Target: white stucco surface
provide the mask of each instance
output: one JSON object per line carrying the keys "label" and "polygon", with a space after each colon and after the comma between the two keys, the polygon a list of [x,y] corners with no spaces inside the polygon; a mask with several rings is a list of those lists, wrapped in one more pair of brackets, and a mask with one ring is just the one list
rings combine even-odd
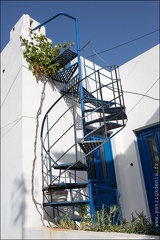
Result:
{"label": "white stucco surface", "polygon": [[[56,231],[43,228],[40,216],[36,209],[31,197],[31,182],[35,133],[36,119],[35,119],[40,100],[43,85],[41,81],[36,82],[36,79],[28,69],[26,61],[22,57],[22,47],[19,38],[21,34],[26,38],[28,35],[28,28],[37,26],[39,24],[27,15],[23,15],[11,31],[10,36],[10,40],[3,51],[1,57],[2,60],[1,73],[2,80],[1,85],[1,110],[2,114],[1,127],[1,144],[2,148],[1,157],[1,178],[2,182],[1,187],[1,230],[2,239],[32,239],[36,238],[43,239],[47,238],[52,239],[60,238],[73,239],[77,236],[82,238],[97,239],[118,238],[119,236],[126,237],[121,234],[117,235],[109,234],[74,231]],[[156,123],[159,119],[158,109],[159,105],[158,101],[142,96],[129,93],[124,93],[125,100],[128,116],[128,122],[126,127],[112,139],[112,147],[115,160],[115,166],[118,189],[121,191],[121,202],[123,217],[129,219],[132,212],[144,210],[145,213],[149,213],[144,183],[134,130]],[[123,90],[146,94],[155,98],[159,98],[158,86],[159,62],[158,50],[159,46],[155,47],[120,67]],[[35,197],[38,203],[42,203],[41,157],[40,132],[38,132],[37,158],[35,172]],[[46,85],[46,91],[42,114],[40,118],[40,125],[47,110],[60,95],[54,86]],[[62,140],[57,146],[56,150],[52,154],[61,154],[74,140],[73,132],[71,131],[68,138]],[[64,131],[73,121],[72,115],[69,111],[65,124],[58,127],[57,131],[57,135]],[[56,115],[53,114],[53,118],[57,117],[61,112],[61,108],[64,111],[67,107],[67,103],[62,98],[61,105],[56,108]],[[43,26],[38,33],[45,33],[45,28]],[[78,137],[82,135],[81,129],[78,130]],[[75,154],[73,148],[68,154]],[[38,206],[39,211],[42,213],[42,209]],[[133,162],[133,168],[129,165]],[[79,114],[80,109],[76,108]]]}
{"label": "white stucco surface", "polygon": [[[27,15],[23,15],[10,32],[10,40],[2,53],[2,64],[1,68],[2,70],[1,74],[2,78],[1,93],[1,108],[2,116],[1,127],[2,125],[1,134],[1,142],[2,146],[1,159],[1,174],[3,183],[1,189],[3,197],[2,196],[1,206],[2,212],[1,219],[2,239],[6,239],[10,238],[21,239],[23,232],[23,226],[41,226],[40,218],[31,198],[31,179],[33,155],[33,148],[35,128],[35,123],[36,109],[38,109],[40,93],[42,89],[42,83],[37,83],[31,72],[26,67],[26,63],[22,57],[22,49],[20,39],[19,40],[20,35],[27,36],[31,18]],[[41,174],[40,161],[37,162],[35,174],[35,194],[37,201],[42,201],[41,191],[36,190],[41,188]],[[33,21],[32,25],[34,26],[38,25],[38,22]],[[41,33],[44,33],[44,28],[39,29]]]}
{"label": "white stucco surface", "polygon": [[[143,95],[147,95],[156,99],[159,99],[159,44],[151,49],[130,61],[120,67],[120,72],[124,94],[126,109],[128,120],[126,127],[118,134],[113,138],[112,142],[113,152],[115,160],[115,164],[117,181],[118,186],[121,193],[121,204],[124,218],[130,219],[130,214],[136,210],[139,212],[144,211],[148,216],[149,212],[147,198],[146,193],[141,166],[137,144],[136,140],[136,136],[134,130],[147,127],[153,124],[156,124],[159,120],[159,101],[147,97]],[[133,162],[133,166],[129,165]],[[139,95],[134,93],[138,93],[142,95]]]}

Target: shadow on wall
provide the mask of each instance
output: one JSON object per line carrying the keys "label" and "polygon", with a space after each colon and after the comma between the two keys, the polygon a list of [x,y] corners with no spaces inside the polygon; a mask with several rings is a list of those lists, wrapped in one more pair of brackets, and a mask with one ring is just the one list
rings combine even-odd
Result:
{"label": "shadow on wall", "polygon": [[14,182],[13,180],[11,195],[11,218],[13,222],[12,223],[15,230],[20,231],[21,236],[21,239],[24,239],[24,231],[25,215],[25,211],[26,207],[25,198],[27,192],[26,189],[24,180],[23,175],[22,176],[15,178]]}
{"label": "shadow on wall", "polygon": [[[76,159],[75,154],[68,153],[57,163],[59,164],[68,163],[72,163],[76,162]],[[76,173],[76,177],[77,181],[82,182],[87,182],[87,175],[85,171],[83,172],[84,171],[79,171]],[[58,159],[65,153],[61,152],[55,152],[54,150],[53,155],[54,153],[54,159]],[[64,175],[66,174],[62,175],[61,180],[62,180],[64,176],[64,182],[66,178],[66,176],[69,177],[70,175],[71,179],[74,179],[75,177],[74,172],[73,170],[71,175],[67,174],[68,175]],[[78,153],[80,158],[82,153],[80,152],[79,152]],[[82,160],[80,161],[84,163],[85,163],[85,159],[84,159]]]}
{"label": "shadow on wall", "polygon": [[[78,130],[82,130],[82,122],[81,117],[78,112],[82,113],[81,112],[79,105],[79,102],[77,100],[77,96],[72,98],[71,94],[67,94],[69,95],[64,95],[63,98],[63,99],[65,102],[72,115],[75,116],[76,122],[76,129]],[[64,93],[60,90],[64,88],[64,83],[57,82],[51,79],[48,82],[51,87],[54,93],[56,90],[61,94],[60,97],[61,97]],[[73,113],[73,110],[73,104],[75,108]]]}
{"label": "shadow on wall", "polygon": [[[70,111],[73,116],[75,116],[76,124],[76,130],[82,130],[82,119],[81,114],[80,116],[78,112],[82,113],[81,112],[80,107],[78,102],[76,98],[73,98],[73,101],[72,98],[72,97],[68,95],[69,96],[64,96],[63,98],[66,103],[66,104],[68,107],[69,109],[70,107]],[[73,113],[73,105],[75,106],[74,111]]]}
{"label": "shadow on wall", "polygon": [[[135,135],[133,131],[136,129],[132,129],[133,140],[123,155],[116,155],[114,162],[115,161],[116,162],[115,167],[116,173],[116,177],[119,189],[121,189],[121,197],[120,199],[122,211],[124,214],[124,219],[125,217],[128,221],[131,216],[131,212],[135,213],[135,211],[140,212],[144,211],[144,213],[148,215],[150,214],[147,197],[143,174],[141,163],[141,159],[140,159],[138,147]],[[145,125],[139,126],[141,128],[145,128],[149,127],[149,125],[156,123],[157,123],[157,119],[159,118],[159,110],[157,110],[148,121],[146,121]]]}

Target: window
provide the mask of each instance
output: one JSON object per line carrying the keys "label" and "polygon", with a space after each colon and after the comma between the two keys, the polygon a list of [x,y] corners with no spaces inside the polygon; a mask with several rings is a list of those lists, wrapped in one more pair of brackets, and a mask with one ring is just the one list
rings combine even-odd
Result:
{"label": "window", "polygon": [[107,173],[106,162],[105,158],[104,149],[102,145],[100,148],[100,157],[102,169],[102,177],[103,179],[107,179]]}
{"label": "window", "polygon": [[90,178],[92,179],[96,178],[95,161],[94,163],[94,153],[90,153],[92,154],[89,154],[88,160],[90,169]]}
{"label": "window", "polygon": [[150,137],[149,139],[148,137],[149,149],[150,147],[151,157],[152,161],[154,170],[155,173],[159,173],[160,175],[160,163],[159,159],[158,152],[155,139],[154,137]]}

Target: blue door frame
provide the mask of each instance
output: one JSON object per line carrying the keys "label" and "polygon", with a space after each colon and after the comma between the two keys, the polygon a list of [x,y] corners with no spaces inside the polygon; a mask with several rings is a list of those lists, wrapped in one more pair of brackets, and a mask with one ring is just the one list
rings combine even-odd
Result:
{"label": "blue door frame", "polygon": [[154,126],[144,129],[140,131],[136,131],[137,140],[140,156],[143,173],[146,190],[150,212],[151,218],[153,222],[155,222],[155,227],[160,227],[160,219],[159,215],[160,211],[160,162],[160,125],[158,124]]}
{"label": "blue door frame", "polygon": [[[89,161],[90,175],[90,181],[92,190],[93,202],[94,209],[97,210],[101,209],[103,205],[107,207],[111,206],[112,205],[118,205],[119,203],[119,198],[120,196],[117,187],[115,173],[113,158],[111,144],[110,140],[107,142],[98,149],[93,152],[89,157]],[[91,140],[102,140],[102,136],[95,136],[90,139]]]}

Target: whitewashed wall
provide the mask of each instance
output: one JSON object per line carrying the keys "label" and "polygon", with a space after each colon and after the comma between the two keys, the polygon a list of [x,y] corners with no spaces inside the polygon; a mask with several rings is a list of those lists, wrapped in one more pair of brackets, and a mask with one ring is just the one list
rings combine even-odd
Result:
{"label": "whitewashed wall", "polygon": [[1,204],[1,217],[2,219],[1,224],[2,234],[2,238],[11,238],[14,236],[18,238],[22,237],[22,227],[24,219],[24,215],[25,201],[24,202],[25,190],[22,168],[23,163],[22,162],[23,155],[22,146],[22,78],[22,61],[20,43],[18,39],[18,35],[20,35],[21,27],[23,21],[22,18],[16,26],[16,29],[12,29],[10,35],[10,40],[8,44],[5,48],[2,53],[2,63],[1,72],[2,76],[1,95],[1,111],[2,115],[1,128],[1,142],[2,146],[1,159],[1,167],[2,184],[1,189],[2,193]]}
{"label": "whitewashed wall", "polygon": [[[35,117],[39,106],[43,84],[34,77],[28,69],[27,64],[22,55],[22,50],[23,48],[19,39],[20,35],[27,38],[29,31],[29,27],[35,28],[39,23],[29,18],[29,15],[23,15],[11,31],[10,36],[10,40],[8,44],[2,52],[2,94],[1,98],[2,106],[2,129],[1,133],[2,151],[1,157],[2,161],[2,199],[1,203],[2,215],[2,238],[5,239],[24,239],[24,232],[23,227],[41,227],[42,225],[41,219],[32,200],[31,191],[31,183],[32,167],[34,156],[34,144],[36,121]],[[41,161],[40,130],[38,133],[37,159],[35,171],[35,197],[38,203],[42,203],[42,196]],[[40,126],[45,113],[53,103],[60,95],[55,88],[47,84],[44,104],[42,114],[40,118]],[[44,34],[45,30],[43,26],[38,32]],[[62,109],[66,108],[66,104],[63,100]],[[41,208],[38,207],[40,212],[42,213]],[[65,127],[69,121],[64,125]],[[60,144],[63,146],[64,142]]]}
{"label": "whitewashed wall", "polygon": [[[141,166],[138,150],[136,139],[136,137],[133,131],[137,129],[146,127],[159,121],[159,101],[154,100],[147,97],[142,96],[129,93],[124,93],[125,100],[128,119],[127,126],[117,135],[113,138],[112,142],[113,152],[115,160],[116,175],[118,187],[121,193],[121,204],[124,218],[130,219],[130,214],[136,210],[140,213],[143,209],[146,214],[149,214],[149,211],[146,193]],[[145,94],[155,98],[159,99],[159,81],[157,81],[159,77],[159,44],[151,49],[128,62],[120,67],[120,73],[122,81],[123,90],[126,91],[132,91],[130,92]],[[133,166],[129,165],[133,162]]]}
{"label": "whitewashed wall", "polygon": [[[31,235],[30,228],[38,228],[42,226],[40,217],[33,203],[31,195],[31,179],[33,159],[34,157],[33,152],[36,120],[35,119],[36,113],[39,106],[40,97],[43,86],[41,82],[37,82],[36,79],[28,69],[25,61],[22,56],[22,47],[19,38],[21,34],[27,38],[29,26],[33,27],[38,25],[37,21],[30,19],[29,15],[23,15],[10,32],[10,40],[2,53],[2,59],[1,74],[2,78],[1,87],[1,110],[2,114],[1,129],[1,142],[2,146],[1,161],[1,175],[2,179],[1,192],[1,221],[2,239],[25,239],[24,229],[26,228],[29,236]],[[125,99],[129,120],[126,128],[113,139],[113,153],[115,157],[115,164],[118,187],[121,192],[121,202],[124,217],[129,218],[130,213],[135,210],[142,210],[142,207],[147,212],[148,210],[139,160],[139,156],[137,152],[137,148],[135,143],[136,139],[133,130],[158,121],[158,103],[146,98],[142,98],[139,96],[129,94],[125,94]],[[158,77],[158,51],[156,47],[127,63],[120,68],[123,87],[126,90],[145,93]],[[35,197],[38,202],[42,203],[41,179],[40,140],[38,146],[37,159],[35,173]],[[57,89],[47,85],[43,112],[39,122],[41,122],[45,113],[52,104],[59,96]],[[147,93],[154,97],[158,97],[157,84],[155,84],[153,88]],[[66,109],[66,102],[63,100],[62,109]],[[46,33],[43,26],[38,33]],[[133,167],[129,166],[132,161],[134,163]],[[58,147],[57,152],[63,150]],[[71,114],[67,117],[71,118]],[[60,147],[64,145],[65,141]],[[144,115],[144,109],[146,110]]]}

